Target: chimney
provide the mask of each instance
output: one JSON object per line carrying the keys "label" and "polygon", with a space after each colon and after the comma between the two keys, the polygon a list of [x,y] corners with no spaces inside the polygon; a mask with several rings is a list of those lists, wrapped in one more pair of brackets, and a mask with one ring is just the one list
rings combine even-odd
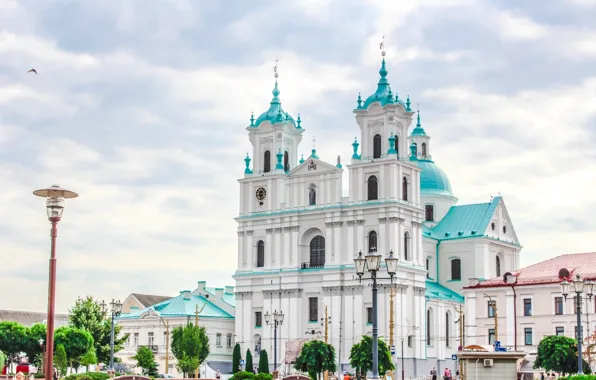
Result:
{"label": "chimney", "polygon": [[234,294],[234,286],[225,286],[225,288],[224,292],[230,294]]}
{"label": "chimney", "polygon": [[215,288],[215,294],[216,300],[221,300],[223,298],[224,292],[224,288]]}
{"label": "chimney", "polygon": [[184,300],[190,300],[191,296],[191,291],[189,290],[184,290],[179,293],[182,295],[183,295]]}
{"label": "chimney", "polygon": [[197,284],[197,288],[195,292],[196,293],[201,294],[201,295],[205,293],[206,281],[198,281]]}

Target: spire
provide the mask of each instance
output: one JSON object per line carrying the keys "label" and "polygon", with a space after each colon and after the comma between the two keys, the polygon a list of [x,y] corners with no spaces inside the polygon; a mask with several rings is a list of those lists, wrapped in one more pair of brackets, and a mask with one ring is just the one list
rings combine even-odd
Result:
{"label": "spire", "polygon": [[358,105],[357,108],[362,108],[362,100],[360,92],[358,95],[357,102]]}
{"label": "spire", "polygon": [[406,111],[411,112],[411,104],[409,95],[407,96],[406,105]]}
{"label": "spire", "polygon": [[254,127],[259,127],[260,124],[265,121],[269,121],[272,125],[279,122],[290,122],[296,126],[296,123],[292,117],[288,113],[284,111],[281,105],[281,101],[279,97],[280,93],[278,85],[278,80],[279,76],[278,69],[278,59],[273,67],[275,83],[272,92],[273,97],[270,103],[270,106],[268,110],[260,115],[254,122]]}
{"label": "spire", "polygon": [[319,158],[316,151],[315,144],[315,137],[313,137],[313,147],[311,151],[311,156],[309,157],[317,159]]}
{"label": "spire", "polygon": [[304,161],[304,156],[302,153],[301,158],[299,161],[299,165],[300,164],[304,163],[305,159]]}
{"label": "spire", "polygon": [[253,174],[253,171],[248,167],[250,167],[251,157],[250,159],[248,152],[245,159],[244,159],[246,167],[244,173],[247,174]]}
{"label": "spire", "polygon": [[420,112],[418,108],[417,113],[417,121],[416,126],[412,131],[411,135],[409,136],[426,136],[426,132],[425,131],[422,127],[421,125]]}

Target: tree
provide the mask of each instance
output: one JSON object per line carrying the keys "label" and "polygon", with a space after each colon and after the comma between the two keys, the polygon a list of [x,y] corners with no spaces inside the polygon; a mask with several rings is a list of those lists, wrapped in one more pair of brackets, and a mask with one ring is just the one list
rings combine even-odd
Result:
{"label": "tree", "polygon": [[68,362],[68,361],[65,349],[63,345],[60,344],[56,346],[54,357],[54,361],[57,368],[58,369],[61,376],[65,376],[67,374]]}
{"label": "tree", "polygon": [[260,353],[258,368],[258,373],[264,373],[269,374],[269,369],[268,356],[267,352],[264,348]]}
{"label": "tree", "polygon": [[63,326],[55,330],[55,341],[56,345],[62,345],[65,350],[67,358],[73,368],[77,368],[81,357],[87,353],[92,348],[94,343],[92,335],[88,331],[68,326]]}
{"label": "tree", "polygon": [[155,360],[154,355],[150,348],[146,346],[140,346],[137,350],[136,355],[131,358],[137,361],[137,367],[143,368],[143,374],[150,377],[156,377],[158,374],[157,368],[157,364]]}
{"label": "tree", "polygon": [[21,352],[25,352],[27,345],[27,329],[19,323],[11,321],[0,322],[0,350],[4,352],[9,358],[9,362],[13,362],[20,356]]}
{"label": "tree", "polygon": [[171,351],[178,361],[178,369],[185,374],[189,374],[198,368],[208,356],[210,351],[209,346],[209,341],[205,329],[199,326],[195,326],[189,323],[185,326],[175,328],[172,332],[172,340]]}
{"label": "tree", "polygon": [[[350,352],[350,365],[365,377],[366,373],[372,369],[372,338],[369,336],[363,336],[360,342],[353,345]],[[387,346],[383,340],[379,338],[378,343],[378,361],[379,373],[382,377],[387,370],[393,370],[394,366],[391,360],[391,356]]]}
{"label": "tree", "polygon": [[6,353],[5,355],[4,352],[0,350],[0,372],[1,374],[3,370],[7,359]]}
{"label": "tree", "polygon": [[[88,331],[93,338],[96,356],[99,362],[107,363],[110,358],[110,348],[111,320],[106,319],[106,314],[101,311],[100,303],[90,296],[84,298],[80,298],[76,301],[74,306],[69,310],[69,324],[74,327]],[[123,349],[124,345],[130,334],[126,334],[120,337],[121,326],[117,324],[114,327],[114,354]]]}
{"label": "tree", "polygon": [[237,342],[233,349],[232,364],[232,371],[234,374],[240,371],[241,371],[240,363],[242,359],[241,356],[241,350],[240,346]]}
{"label": "tree", "polygon": [[24,348],[23,346],[23,351],[27,356],[29,358],[33,358],[39,355],[43,355],[44,351],[38,342],[43,339],[43,344],[47,344],[46,339],[46,335],[47,329],[45,324],[41,323],[37,323],[26,329],[26,340]]}
{"label": "tree", "polygon": [[316,380],[320,378],[320,374],[325,371],[335,372],[337,367],[335,360],[335,351],[333,346],[317,339],[304,344],[294,364],[294,368],[302,372],[307,372],[312,380]]}
{"label": "tree", "polygon": [[80,357],[80,364],[86,366],[86,372],[89,372],[89,366],[95,364],[97,364],[97,358],[95,352],[95,348],[92,346],[85,354]]}
{"label": "tree", "polygon": [[250,353],[250,349],[247,349],[246,353],[245,366],[245,371],[250,372],[252,373],[253,371],[254,366],[251,351]]}
{"label": "tree", "polygon": [[[537,357],[534,363],[534,369],[542,368],[548,371],[552,371],[567,374],[576,373],[578,369],[577,364],[577,343],[575,339],[562,336],[546,336],[540,341],[537,353]],[[584,359],[583,363],[584,369],[589,367]]]}

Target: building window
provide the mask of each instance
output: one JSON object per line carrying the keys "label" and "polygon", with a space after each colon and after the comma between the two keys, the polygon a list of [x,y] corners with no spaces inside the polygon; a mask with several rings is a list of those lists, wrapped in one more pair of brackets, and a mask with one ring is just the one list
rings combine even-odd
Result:
{"label": "building window", "polygon": [[221,333],[217,333],[216,336],[216,347],[220,347],[222,346],[221,337]]}
{"label": "building window", "polygon": [[498,256],[497,255],[495,260],[496,268],[496,275],[497,277],[501,275],[501,266],[500,257]]}
{"label": "building window", "polygon": [[494,232],[496,227],[494,221],[493,223],[492,221],[491,226],[492,232],[493,230]]}
{"label": "building window", "polygon": [[310,185],[308,191],[308,202],[309,206],[313,206],[316,205],[316,186],[314,185]]}
{"label": "building window", "polygon": [[495,315],[496,301],[493,300],[489,300],[487,303],[487,316],[490,318],[494,317]]}
{"label": "building window", "polygon": [[264,263],[265,259],[264,255],[265,255],[264,247],[264,243],[262,240],[257,243],[257,267],[264,267]]}
{"label": "building window", "polygon": [[136,346],[140,345],[139,344],[139,333],[134,333],[133,345]]}
{"label": "building window", "polygon": [[316,236],[311,240],[310,245],[310,268],[319,268],[324,267],[325,261],[325,238],[322,236]]}
{"label": "building window", "polygon": [[495,329],[489,329],[488,332],[488,344],[490,345],[494,345],[495,341]]}
{"label": "building window", "polygon": [[413,341],[413,337],[410,335],[408,335],[408,343],[407,341],[408,347],[410,347],[411,349]]}
{"label": "building window", "polygon": [[461,260],[458,258],[451,260],[451,280],[461,280]]}
{"label": "building window", "polygon": [[310,297],[309,300],[309,322],[317,322],[318,320],[318,297]]}
{"label": "building window", "polygon": [[557,326],[556,329],[556,335],[559,336],[563,336],[565,335],[565,331],[564,327],[560,326]]}
{"label": "building window", "polygon": [[231,348],[232,346],[232,334],[230,333],[228,333],[226,339],[226,346],[227,348]]}
{"label": "building window", "polygon": [[427,272],[426,277],[429,278],[430,278],[429,273],[430,275],[430,259],[428,258],[426,258],[426,268]]}
{"label": "building window", "polygon": [[372,307],[368,307],[367,309],[366,307],[367,317],[367,324],[372,324],[373,322],[373,309]]}
{"label": "building window", "polygon": [[426,143],[422,143],[421,146],[421,153],[422,157],[426,157],[427,153],[426,147]]}
{"label": "building window", "polygon": [[450,347],[450,316],[448,312],[446,312],[445,317],[445,331],[446,343],[446,347]]}
{"label": "building window", "polygon": [[381,136],[378,134],[376,134],[373,139],[373,158],[380,158],[382,149],[381,146],[382,142],[381,141]]}
{"label": "building window", "polygon": [[410,236],[408,232],[406,231],[404,234],[404,248],[403,246],[404,254],[404,260],[408,261],[410,259],[409,256]]}
{"label": "building window", "polygon": [[402,200],[407,201],[408,201],[408,182],[406,177],[403,177],[402,182]]}
{"label": "building window", "polygon": [[532,316],[532,300],[527,298],[525,299],[523,299],[524,312],[524,316]]}
{"label": "building window", "polygon": [[431,335],[432,317],[432,313],[430,309],[427,310],[426,327],[426,343],[429,347],[431,344]]}
{"label": "building window", "polygon": [[561,297],[555,297],[554,301],[555,311],[555,315],[563,315],[563,298]]}
{"label": "building window", "polygon": [[260,311],[256,311],[255,314],[255,327],[262,327],[262,312]]}
{"label": "building window", "polygon": [[412,143],[411,147],[413,147],[413,156],[416,157],[418,156],[417,151],[417,145],[416,143]]}
{"label": "building window", "polygon": [[154,344],[154,333],[152,332],[148,332],[148,344],[149,346],[153,346]]}
{"label": "building window", "polygon": [[507,232],[507,228],[504,224],[503,229],[503,233],[506,234]]}
{"label": "building window", "polygon": [[432,205],[425,205],[425,221],[434,221],[434,206]]}
{"label": "building window", "polygon": [[378,182],[377,177],[373,175],[369,177],[367,182],[368,190],[368,200],[377,200],[378,198]]}
{"label": "building window", "polygon": [[287,151],[285,151],[284,154],[284,171],[287,172],[290,170],[289,159],[289,155]]}
{"label": "building window", "polygon": [[532,329],[533,328],[524,328],[525,345],[531,345],[533,344]]}
{"label": "building window", "polygon": [[268,150],[264,152],[264,168],[263,170],[265,173],[270,172],[271,168],[271,155],[269,150]]}
{"label": "building window", "polygon": [[375,231],[370,231],[368,237],[368,242],[369,252],[375,252],[377,249],[377,232]]}

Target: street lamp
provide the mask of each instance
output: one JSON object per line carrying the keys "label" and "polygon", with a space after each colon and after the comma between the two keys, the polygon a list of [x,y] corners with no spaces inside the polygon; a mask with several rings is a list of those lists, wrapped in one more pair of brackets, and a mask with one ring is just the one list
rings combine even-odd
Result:
{"label": "street lamp", "polygon": [[[278,313],[276,309],[273,314],[274,336],[274,366],[273,370],[276,371],[277,367],[277,331],[278,325],[282,324],[284,319],[284,315],[281,311],[279,312]],[[270,315],[268,311],[264,316],[265,321],[268,325],[269,324],[271,320],[271,313]]]}
{"label": "street lamp", "polygon": [[[369,379],[379,379],[378,362],[378,304],[377,299],[378,287],[377,280],[385,278],[376,277],[380,268],[381,259],[381,255],[376,252],[376,248],[373,248],[364,258],[360,250],[358,257],[354,259],[356,271],[360,283],[364,274],[365,265],[371,274],[372,286],[372,305],[373,309],[372,328],[372,377]],[[388,257],[384,258],[391,283],[393,283],[393,279],[397,272],[398,258],[393,256],[393,251],[391,250]]]}
{"label": "street lamp", "polygon": [[[589,301],[593,296],[594,286],[594,282],[589,280],[585,281],[577,274],[573,282],[573,291],[577,294],[574,296],[576,305],[577,325],[577,335],[578,357],[578,374],[583,374],[583,364],[582,341],[582,322],[581,318],[582,308],[582,296],[584,292],[586,293]],[[565,278],[561,283],[561,292],[566,300],[569,294],[570,284]]]}
{"label": "street lamp", "polygon": [[[114,370],[113,369],[114,363],[114,336],[115,318],[121,314],[122,308],[122,302],[113,300],[109,304],[110,308],[111,320],[111,326],[110,349],[110,369]],[[100,305],[101,309],[104,314],[107,314],[108,310],[107,304],[103,300]]]}
{"label": "street lamp", "polygon": [[78,194],[74,192],[61,188],[57,185],[54,185],[49,188],[34,191],[33,194],[37,196],[46,198],[46,205],[47,215],[51,225],[51,254],[49,262],[49,285],[47,322],[46,345],[46,356],[44,373],[46,380],[51,380],[53,376],[53,362],[54,340],[55,306],[56,278],[56,250],[57,224],[60,220],[64,209],[65,199],[77,198]]}

